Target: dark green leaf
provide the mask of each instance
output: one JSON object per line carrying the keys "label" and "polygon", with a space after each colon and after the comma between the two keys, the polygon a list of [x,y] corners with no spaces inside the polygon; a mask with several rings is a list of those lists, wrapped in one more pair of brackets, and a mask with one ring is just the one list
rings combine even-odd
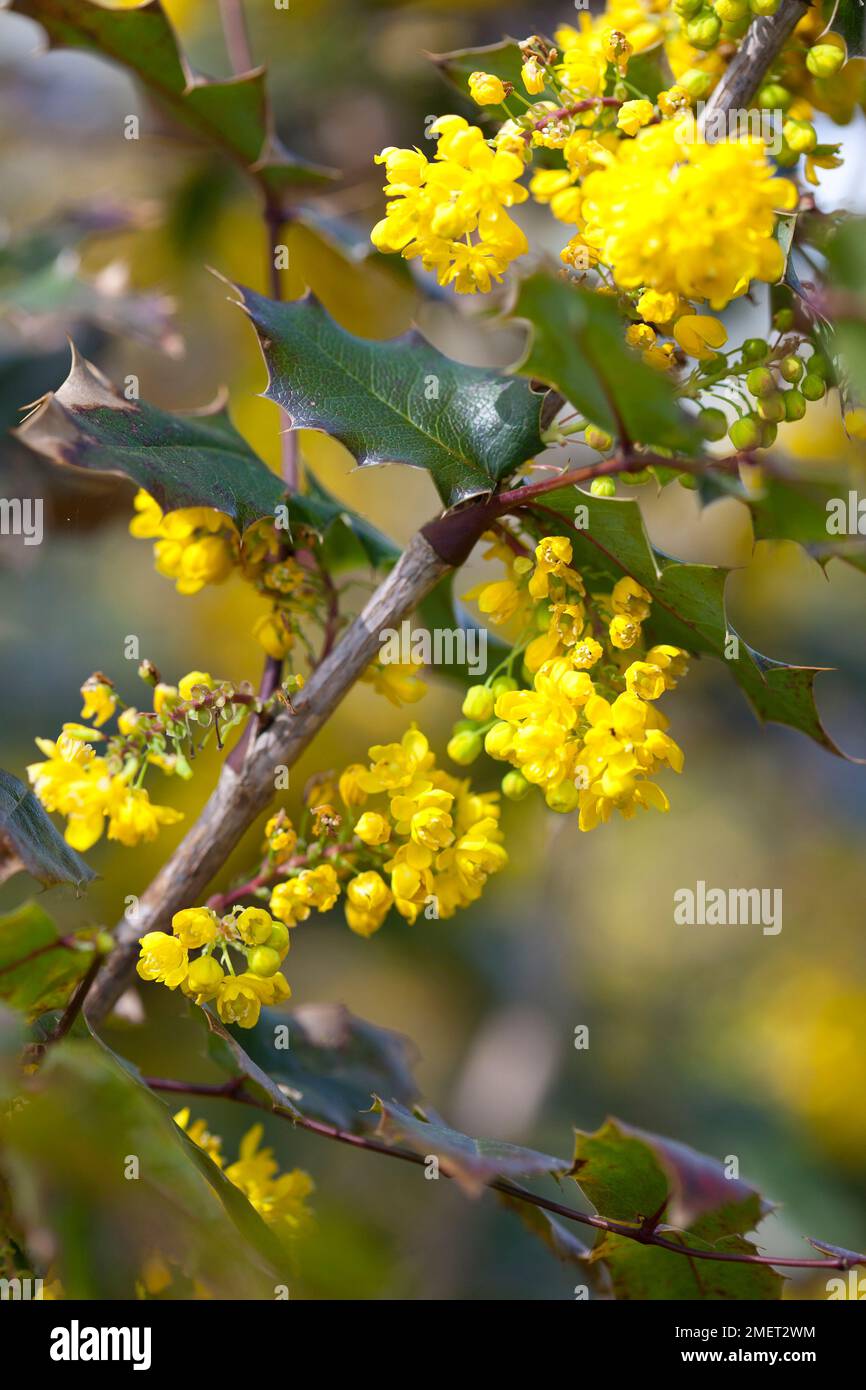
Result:
{"label": "dark green leaf", "polygon": [[520,371],[554,387],[588,419],[616,438],[625,436],[632,442],[655,448],[692,451],[699,447],[700,439],[686,418],[667,377],[644,364],[625,342],[626,324],[611,299],[573,285],[544,271],[530,276],[521,286],[513,314],[529,322],[532,332]]}
{"label": "dark green leaf", "polygon": [[323,558],[330,573],[367,564],[377,569],[395,563],[400,554],[399,548],[374,526],[342,503],[306,468],[305,473],[305,492],[300,501],[305,520],[324,537]]}
{"label": "dark green leaf", "polygon": [[77,945],[75,939],[61,936],[54,921],[34,902],[28,902],[0,919],[0,998],[15,1008],[32,1015],[63,1007],[74,987],[86,972],[93,959],[93,946],[81,938]]}
{"label": "dark green leaf", "polygon": [[135,9],[108,9],[92,0],[13,0],[11,9],[43,24],[53,47],[73,48],[102,55],[128,69],[174,118],[197,135],[225,151],[258,180],[270,197],[275,197],[330,180],[331,173],[289,154],[274,134],[264,69],[259,68],[230,79],[212,80],[194,72],[179,49],[176,36],[159,0],[145,0]]}
{"label": "dark green leaf", "polygon": [[285,487],[234,428],[224,407],[207,414],[172,415],[141,401],[127,400],[98,370],[74,351],[71,372],[59,390],[44,397],[16,433],[26,445],[62,464],[125,475],[149,492],[165,511],[194,506],[214,507],[228,515],[242,530],[262,516],[270,514],[285,496]]}
{"label": "dark green leaf", "polygon": [[521,380],[493,370],[467,366],[444,356],[414,330],[396,339],[377,341],[356,338],[334,321],[313,296],[282,304],[238,286],[241,301],[257,331],[270,376],[266,395],[284,409],[296,427],[317,428],[342,441],[362,466],[393,461],[428,470],[447,505],[491,491],[543,447],[538,430],[542,397]]}
{"label": "dark green leaf", "polygon": [[[822,726],[814,698],[814,680],[821,668],[789,665],[758,653],[733,631],[726,618],[724,594],[728,571],[717,567],[675,561],[652,549],[637,502],[632,499],[601,499],[572,487],[546,494],[537,508],[539,527],[560,531],[572,540],[575,567],[604,582],[629,574],[650,591],[655,602],[645,628],[653,641],[678,645],[696,655],[707,654],[722,658],[761,720],[785,724],[808,735],[827,750],[846,758]],[[575,506],[585,506],[588,523],[585,527],[574,527]],[[737,651],[737,657],[728,657],[725,651]]]}
{"label": "dark green leaf", "polygon": [[413,1112],[393,1101],[385,1101],[376,1096],[374,1109],[381,1117],[377,1134],[388,1143],[402,1143],[423,1157],[436,1156],[440,1169],[451,1177],[470,1195],[477,1196],[497,1177],[513,1178],[566,1173],[569,1167],[568,1161],[505,1141],[474,1138],[452,1129],[439,1119],[429,1119],[417,1106]]}
{"label": "dark green leaf", "polygon": [[279,1092],[279,1106],[296,1109],[301,1115],[357,1133],[374,1125],[369,1113],[373,1094],[382,1094],[412,1106],[420,1096],[411,1070],[417,1057],[413,1044],[403,1036],[358,1019],[340,1005],[306,1005],[287,1013],[265,1008],[256,1027],[230,1033],[237,1047],[228,1051],[221,1039],[219,1048],[210,1053],[230,1073],[251,1076],[273,1101],[276,1097],[248,1067],[248,1062],[265,1073]]}
{"label": "dark green leaf", "polygon": [[79,854],[66,843],[33,792],[22,781],[0,769],[0,883],[22,868],[46,886],[66,882],[82,887],[97,876]]}
{"label": "dark green leaf", "polygon": [[[27,1103],[3,1122],[4,1156],[17,1211],[22,1214],[27,1231],[42,1232],[54,1242],[56,1264],[67,1298],[134,1298],[147,1258],[159,1254],[173,1271],[179,1295],[196,1278],[217,1298],[273,1298],[275,1282],[286,1282],[284,1250],[240,1192],[173,1122],[170,1110],[137,1079],[134,1071],[95,1039],[68,1039],[50,1049]],[[129,1176],[132,1158],[138,1162],[138,1176]]]}
{"label": "dark green leaf", "polygon": [[[754,1189],[738,1178],[727,1178],[722,1164],[679,1143],[609,1119],[594,1135],[576,1131],[574,1164],[571,1175],[602,1217],[629,1225],[654,1229],[661,1238],[694,1250],[721,1253],[758,1253],[745,1237],[771,1208]],[[605,1262],[617,1299],[776,1299],[781,1296],[782,1278],[772,1267],[735,1262],[696,1260],[610,1232],[601,1232],[591,1259]]]}
{"label": "dark green leaf", "polygon": [[585,1270],[592,1249],[575,1234],[575,1227],[549,1213],[541,1208],[498,1191],[497,1196],[503,1205],[519,1217],[526,1228],[538,1237],[557,1258],[564,1262],[583,1266]]}
{"label": "dark green leaf", "polygon": [[731,496],[747,505],[751,513],[755,540],[789,540],[797,542],[823,567],[833,558],[843,560],[861,571],[866,571],[866,536],[834,536],[828,529],[828,503],[841,499],[847,505],[850,483],[844,479],[829,483],[826,478],[764,475],[760,487],[745,489],[737,479],[715,475],[701,480],[700,491],[705,503],[717,498]]}

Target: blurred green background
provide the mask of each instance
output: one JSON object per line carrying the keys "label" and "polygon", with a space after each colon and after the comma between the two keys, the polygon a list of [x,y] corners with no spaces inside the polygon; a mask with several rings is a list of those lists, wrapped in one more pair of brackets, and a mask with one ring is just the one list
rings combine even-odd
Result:
{"label": "blurred green background", "polygon": [[[335,1001],[418,1042],[422,1090],[453,1126],[568,1154],[573,1125],[593,1130],[608,1113],[740,1163],[740,1174],[782,1205],[761,1231],[772,1252],[805,1256],[804,1232],[854,1249],[866,1246],[866,972],[863,772],[786,729],[760,729],[721,665],[702,661],[665,705],[687,758],[684,776],[665,780],[673,809],[583,834],[536,803],[505,807],[510,866],[474,908],[445,923],[392,921],[369,942],[351,935],[339,914],[312,919],[296,934],[287,969],[296,1002]],[[255,195],[227,168],[165,126],[120,71],[79,53],[38,54],[35,25],[0,14],[0,213],[8,246],[74,207],[109,220],[116,229],[84,240],[55,273],[79,272],[101,287],[98,313],[53,298],[51,312],[10,309],[0,331],[0,425],[7,431],[22,405],[62,382],[67,330],[114,381],[136,373],[144,397],[166,408],[201,406],[227,385],[236,423],[274,467],[279,456],[277,408],[259,398],[266,374],[251,330],[206,266],[265,290],[265,244]],[[381,177],[371,158],[383,145],[421,143],[425,115],[463,109],[424,54],[554,27],[570,6],[292,0],[290,12],[248,0],[254,54],[267,59],[280,132],[292,150],[344,171],[333,192],[316,202],[322,229],[292,228],[286,294],[310,284],[345,327],[375,338],[402,331],[414,316],[438,347],[470,362],[509,363],[519,354],[520,335],[490,323],[486,306],[425,294],[403,267],[366,256],[366,234],[381,205]],[[103,669],[131,702],[141,693],[123,642],[132,633],[169,681],[196,667],[223,678],[257,680],[262,655],[250,631],[260,603],[236,580],[185,599],[153,571],[149,545],[127,537],[132,491],[122,481],[64,473],[29,455],[3,434],[2,494],[45,497],[47,538],[39,547],[0,537],[0,635],[3,678],[0,765],[23,777],[34,739],[79,716],[78,686],[92,670]],[[569,1299],[580,1275],[558,1262],[491,1198],[471,1203],[450,1182],[427,1183],[421,1170],[324,1143],[270,1120],[267,1131],[284,1167],[305,1166],[315,1178],[316,1227],[301,1243],[294,1297],[453,1299]],[[793,544],[753,546],[746,512],[732,500],[700,513],[694,495],[673,484],[658,498],[639,490],[653,541],[677,557],[735,566],[728,590],[732,623],[753,646],[781,659],[838,668],[818,679],[818,702],[832,735],[848,752],[866,754],[863,575],[833,560],[825,573]],[[460,688],[434,674],[424,703],[398,712],[365,687],[354,691],[295,772],[283,801],[291,812],[308,774],[361,759],[369,743],[397,736],[416,717],[443,758]],[[355,471],[341,445],[305,432],[301,451],[327,485],[401,543],[437,509],[429,480],[404,468]],[[87,857],[102,876],[83,900],[54,889],[44,903],[67,927],[118,920],[126,895],[140,893],[182,833],[182,825],[135,852],[101,842]],[[683,927],[673,924],[673,892],[696,882],[783,889],[783,932],[771,938],[755,927]],[[117,1025],[111,1043],[154,1073],[185,1076],[183,1000],[149,987],[141,995],[149,1028]],[[228,71],[214,0],[165,0],[196,66],[216,76]],[[830,403],[781,436],[792,455],[831,460],[848,447]],[[192,783],[159,786],[191,823],[218,769],[211,754]],[[224,1102],[196,1106],[232,1149],[248,1118]],[[258,829],[226,866],[226,881],[255,857]],[[0,889],[0,909],[17,905],[28,889],[22,877]],[[763,331],[760,299],[733,330]],[[825,1296],[823,1282],[794,1279],[793,1296]],[[126,114],[142,113],[142,140],[122,139]],[[574,1029],[589,1025],[590,1049],[574,1050]],[[555,250],[560,231],[539,221],[538,232]],[[462,593],[483,571],[474,563],[457,582]]]}

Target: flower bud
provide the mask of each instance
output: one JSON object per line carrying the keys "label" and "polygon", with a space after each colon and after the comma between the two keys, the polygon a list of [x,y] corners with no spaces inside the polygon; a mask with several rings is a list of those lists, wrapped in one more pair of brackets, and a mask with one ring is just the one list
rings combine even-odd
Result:
{"label": "flower bud", "polygon": [[772,110],[778,109],[784,111],[788,109],[793,98],[792,93],[785,86],[778,82],[767,82],[759,89],[756,99],[756,104],[762,108]]}
{"label": "flower bud", "polygon": [[815,374],[810,371],[803,379],[800,385],[800,390],[807,401],[816,401],[822,399],[826,391],[826,385],[822,377]]}
{"label": "flower bud", "polygon": [[713,75],[698,68],[692,68],[679,75],[677,82],[688,94],[692,101],[699,101],[707,97],[714,83]]}
{"label": "flower bud", "polygon": [[585,440],[588,446],[600,452],[605,452],[611,447],[612,439],[610,435],[604,431],[594,426],[590,425],[585,429]]}
{"label": "flower bud", "polygon": [[574,783],[565,781],[556,788],[550,789],[545,793],[545,800],[549,808],[557,812],[566,814],[576,809],[579,803],[580,791]]}
{"label": "flower bud", "polygon": [[616,484],[612,477],[600,477],[592,480],[590,487],[591,494],[598,497],[613,497],[616,493]]}
{"label": "flower bud", "polygon": [[490,687],[481,684],[470,687],[466,692],[462,706],[462,712],[466,718],[479,723],[486,723],[492,717],[495,698],[494,693]]}
{"label": "flower bud", "polygon": [[750,450],[759,446],[761,441],[761,428],[759,422],[751,416],[745,416],[733,422],[730,427],[728,432],[731,442],[737,450]]}
{"label": "flower bud", "polygon": [[836,45],[820,43],[810,48],[806,56],[806,67],[813,76],[820,78],[826,78],[834,76],[842,67],[845,63],[846,57],[845,51]]}
{"label": "flower bud", "polygon": [[759,400],[757,410],[762,420],[778,423],[785,418],[785,405],[781,393],[775,391]]}
{"label": "flower bud", "polygon": [[780,373],[785,380],[792,383],[797,383],[804,370],[804,364],[795,356],[791,355],[783,358],[779,365],[779,369]]}
{"label": "flower bud", "polygon": [[756,367],[749,371],[746,377],[746,388],[753,397],[764,397],[770,395],[775,389],[775,381],[772,373],[767,367]]}
{"label": "flower bud", "polygon": [[456,763],[462,766],[468,765],[475,761],[482,751],[482,737],[477,731],[464,730],[454,735],[447,745],[448,756]]}
{"label": "flower bud", "polygon": [[792,389],[783,393],[783,399],[785,410],[785,420],[792,421],[802,419],[806,412],[807,401],[800,390]]}
{"label": "flower bud", "polygon": [[688,41],[693,47],[706,51],[715,47],[721,35],[721,22],[718,16],[712,9],[707,8],[701,10],[698,14],[687,22],[685,26],[685,34]]}
{"label": "flower bud", "polygon": [[749,338],[744,341],[742,348],[742,353],[744,361],[751,361],[758,362],[762,361],[767,357],[769,349],[767,342],[761,338]]}
{"label": "flower bud", "polygon": [[266,978],[273,976],[280,967],[280,958],[277,951],[265,945],[260,945],[251,950],[248,955],[248,967],[251,973]]}
{"label": "flower bud", "polygon": [[814,149],[817,143],[817,134],[813,125],[808,120],[801,120],[787,119],[783,127],[783,136],[790,149],[798,154],[809,153]]}
{"label": "flower bud", "polygon": [[698,414],[698,426],[703,436],[708,440],[715,441],[722,439],[728,431],[727,418],[722,410],[715,408],[705,408]]}
{"label": "flower bud", "polygon": [[503,777],[501,784],[502,793],[510,800],[520,801],[528,794],[531,785],[519,771],[512,770]]}
{"label": "flower bud", "polygon": [[497,698],[502,694],[518,689],[518,682],[511,677],[503,675],[495,678],[491,686],[494,697]]}
{"label": "flower bud", "polygon": [[763,16],[770,16],[776,13],[780,6],[781,0],[749,0],[750,7],[754,15]]}

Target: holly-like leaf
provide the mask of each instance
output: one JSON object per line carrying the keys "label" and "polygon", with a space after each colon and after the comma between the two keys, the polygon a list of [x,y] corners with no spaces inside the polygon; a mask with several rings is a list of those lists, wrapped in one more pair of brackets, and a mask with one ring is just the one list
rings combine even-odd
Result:
{"label": "holly-like leaf", "polygon": [[520,365],[520,372],[554,387],[593,424],[615,437],[654,448],[695,452],[702,441],[685,415],[668,378],[644,364],[625,342],[625,323],[612,299],[573,285],[547,272],[537,272],[522,283],[513,314],[528,322],[531,330],[526,354]]}
{"label": "holly-like leaf", "polygon": [[[824,668],[789,665],[758,653],[734,632],[726,618],[724,594],[728,569],[676,561],[652,549],[637,502],[632,499],[600,499],[573,487],[546,494],[534,508],[540,530],[559,531],[572,541],[575,567],[602,584],[630,574],[652,594],[654,604],[645,629],[654,642],[672,643],[696,655],[707,654],[723,660],[761,720],[785,724],[806,734],[827,750],[855,762],[836,745],[822,725],[814,699],[814,678]],[[575,526],[575,507],[585,508],[586,525]]]}
{"label": "holly-like leaf", "polygon": [[334,498],[315,478],[308,474],[305,493],[287,495],[285,486],[233,426],[227,409],[221,404],[203,413],[171,414],[140,400],[128,401],[96,368],[73,350],[72,370],[61,387],[40,400],[15,434],[28,446],[58,463],[125,476],[150,493],[166,512],[196,506],[213,507],[227,515],[241,531],[260,518],[274,515],[277,505],[287,504],[290,524],[304,524],[331,541],[332,548],[346,559],[382,566],[397,559],[398,549],[368,522]]}
{"label": "holly-like leaf", "polygon": [[393,461],[428,470],[447,505],[490,492],[542,448],[539,425],[542,397],[523,380],[493,370],[467,366],[443,355],[414,330],[387,342],[361,339],[341,328],[311,294],[291,302],[277,302],[238,286],[241,303],[255,325],[270,376],[265,395],[283,408],[295,426],[321,430],[341,441],[362,466]]}
{"label": "holly-like leaf", "polygon": [[[661,1238],[701,1252],[757,1254],[756,1246],[744,1238],[772,1208],[755,1190],[738,1178],[728,1178],[721,1163],[677,1142],[609,1119],[594,1135],[576,1131],[572,1176],[601,1216],[636,1229],[654,1230]],[[771,1266],[690,1258],[610,1232],[602,1232],[591,1257],[606,1264],[617,1299],[776,1299],[781,1296],[782,1278]]]}
{"label": "holly-like leaf", "polygon": [[556,1257],[563,1262],[582,1266],[588,1275],[588,1262],[592,1249],[575,1234],[575,1228],[541,1208],[499,1191],[496,1194],[502,1205],[519,1218],[527,1229],[539,1238]]}
{"label": "holly-like leaf", "polygon": [[[254,1029],[227,1030],[236,1046],[227,1048],[221,1030],[211,1030],[210,1056],[231,1074],[249,1076],[277,1105],[348,1131],[360,1132],[375,1125],[369,1114],[373,1094],[383,1094],[411,1107],[420,1097],[412,1072],[417,1055],[413,1044],[405,1037],[357,1018],[340,1005],[304,1005],[288,1013],[265,1008]],[[271,1085],[263,1084],[260,1073],[265,1073]]]}
{"label": "holly-like leaf", "polygon": [[19,870],[25,870],[46,886],[66,882],[81,888],[97,876],[80,855],[66,843],[32,791],[19,779],[0,769],[0,884]]}
{"label": "holly-like leaf", "polygon": [[[744,488],[739,479],[715,474],[701,478],[699,489],[703,502],[708,503],[722,497],[733,497],[748,506],[752,519],[755,540],[794,540],[824,568],[835,557],[866,573],[866,536],[833,534],[827,525],[834,518],[840,501],[847,514],[850,487],[847,478],[835,482],[815,477],[765,475],[758,487]],[[856,518],[858,497],[855,492],[854,513]]]}
{"label": "holly-like leaf", "polygon": [[124,475],[149,492],[165,511],[194,506],[213,506],[230,517],[241,530],[270,512],[285,498],[284,486],[236,431],[223,405],[203,414],[171,414],[139,400],[127,400],[99,370],[73,350],[72,368],[63,386],[40,400],[16,433],[26,445],[62,464]]}
{"label": "holly-like leaf", "polygon": [[[165,1296],[190,1297],[190,1281],[197,1280],[216,1298],[273,1298],[275,1282],[287,1282],[287,1257],[281,1245],[243,1195],[173,1121],[170,1109],[145,1086],[133,1068],[93,1037],[73,1038],[51,1047],[25,1104],[3,1122],[4,1164],[26,1232],[51,1232],[56,1242],[55,1259],[67,1298],[133,1298],[149,1262],[157,1255],[168,1267],[174,1283]],[[130,1155],[137,1159],[136,1181],[130,1181]]]}
{"label": "holly-like leaf", "polygon": [[94,945],[83,934],[79,937],[62,936],[53,920],[37,903],[30,901],[0,919],[0,998],[14,1008],[33,1016],[63,1007],[76,984],[86,973],[93,959]]}
{"label": "holly-like leaf", "polygon": [[435,1156],[442,1171],[452,1178],[469,1196],[477,1196],[496,1178],[514,1178],[566,1173],[570,1167],[567,1161],[518,1145],[499,1140],[477,1139],[453,1129],[437,1118],[430,1118],[418,1108],[411,1110],[393,1101],[386,1101],[376,1096],[374,1110],[381,1117],[377,1135],[389,1143],[402,1143],[424,1157]]}
{"label": "holly-like leaf", "polygon": [[225,80],[209,79],[194,71],[179,48],[177,38],[159,0],[143,0],[136,8],[109,9],[94,0],[12,0],[11,10],[42,23],[52,46],[94,52],[127,68],[169,114],[196,135],[227,153],[258,181],[271,200],[330,181],[332,173],[289,154],[275,135],[263,67]]}

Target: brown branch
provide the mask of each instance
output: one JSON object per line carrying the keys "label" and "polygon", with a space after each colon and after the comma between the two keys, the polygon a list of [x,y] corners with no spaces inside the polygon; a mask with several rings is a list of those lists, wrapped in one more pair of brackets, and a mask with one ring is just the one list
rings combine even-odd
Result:
{"label": "brown branch", "polygon": [[780,7],[772,16],[754,18],[736,53],[699,116],[699,125],[702,131],[713,120],[721,113],[748,109],[768,69],[785,42],[809,8],[807,0],[782,0]]}
{"label": "brown branch", "polygon": [[200,817],[141,897],[134,921],[122,920],[115,931],[116,944],[90,994],[86,1015],[95,1022],[103,1017],[126,987],[132,975],[140,937],[150,930],[165,929],[176,911],[199,902],[206,887],[240,839],[274,795],[276,769],[291,768],[377,654],[381,632],[412,612],[449,568],[420,532],[412,539],[396,565],[328,656],[322,661],[293,702],[293,708],[281,710],[266,730],[247,746],[242,766],[237,770],[225,763],[219,780]]}
{"label": "brown branch", "polygon": [[237,76],[249,72],[254,66],[243,0],[219,0],[220,17],[227,50],[233,71]]}
{"label": "brown branch", "polygon": [[[563,1203],[545,1198],[507,1180],[499,1178],[488,1184],[490,1188],[511,1198],[542,1209],[570,1221],[694,1259],[721,1262],[799,1268],[848,1270],[858,1264],[866,1264],[866,1256],[818,1258],[791,1258],[733,1252],[701,1251],[661,1236],[654,1218],[637,1226],[579,1212]],[[309,1132],[349,1146],[421,1166],[426,1162],[424,1156],[383,1142],[374,1138],[349,1132],[255,1098],[243,1090],[243,1077],[218,1086],[145,1076],[146,1083],[153,1091],[231,1100],[280,1117]],[[446,1178],[453,1176],[440,1167]]]}

